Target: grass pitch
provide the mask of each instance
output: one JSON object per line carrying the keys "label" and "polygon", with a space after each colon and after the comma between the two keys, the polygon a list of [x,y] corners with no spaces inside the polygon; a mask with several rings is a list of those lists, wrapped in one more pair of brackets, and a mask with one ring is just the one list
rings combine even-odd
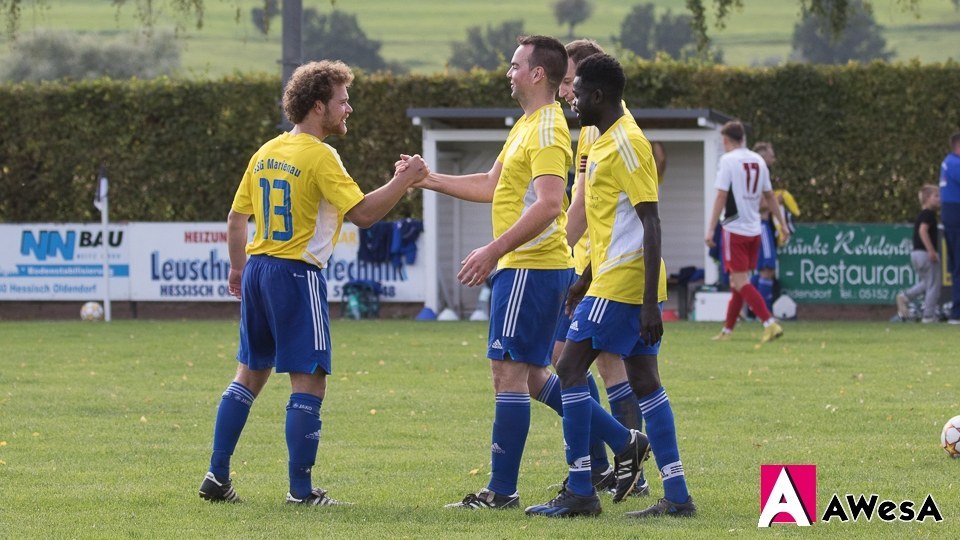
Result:
{"label": "grass pitch", "polygon": [[[285,376],[274,377],[256,402],[233,461],[234,482],[244,504],[214,505],[200,501],[196,492],[208,463],[216,406],[235,369],[237,323],[200,321],[118,321],[108,324],[73,322],[1,322],[0,335],[0,538],[288,538],[304,536],[335,538],[722,538],[815,535],[842,538],[942,538],[955,534],[960,508],[957,494],[960,460],[950,460],[937,444],[942,424],[960,412],[958,328],[942,325],[837,322],[785,324],[785,338],[758,349],[759,323],[741,325],[731,343],[711,342],[717,323],[668,323],[661,359],[661,373],[673,406],[688,483],[701,512],[693,519],[628,520],[622,516],[662,497],[662,487],[650,462],[651,498],[614,505],[604,496],[602,515],[595,519],[554,520],[526,517],[521,511],[475,512],[445,510],[442,506],[487,485],[493,403],[483,323],[422,323],[403,321],[333,322],[334,368],[323,409],[323,432],[314,482],[356,506],[341,508],[299,508],[282,503],[287,487],[283,421],[289,386]],[[878,494],[881,499],[920,501],[930,492],[938,504],[944,522],[818,522],[808,531],[789,525],[758,531],[760,464],[810,463],[818,465],[818,514],[835,494]],[[548,501],[565,473],[560,418],[536,402],[521,474],[520,490],[523,506]]]}

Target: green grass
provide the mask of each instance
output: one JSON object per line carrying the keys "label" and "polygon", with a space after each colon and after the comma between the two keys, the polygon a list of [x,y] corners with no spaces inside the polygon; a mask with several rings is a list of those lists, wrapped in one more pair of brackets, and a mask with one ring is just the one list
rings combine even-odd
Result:
{"label": "green grass", "polygon": [[[565,39],[567,28],[556,23],[550,1],[518,2],[511,0],[488,0],[481,2],[426,0],[337,0],[337,8],[357,15],[361,26],[370,38],[382,41],[382,56],[405,64],[415,72],[426,73],[442,71],[451,52],[450,43],[464,39],[467,27],[495,25],[510,19],[523,18],[527,32],[550,34]],[[204,27],[197,31],[192,20],[181,20],[184,49],[183,68],[191,76],[219,76],[236,72],[260,72],[279,73],[280,22],[278,17],[269,36],[260,35],[250,20],[250,11],[260,0],[205,0]],[[725,29],[711,28],[711,35],[723,50],[726,63],[733,65],[750,65],[789,57],[793,27],[798,20],[799,2],[795,0],[770,0],[763,2],[747,2],[744,8],[729,15]],[[940,62],[951,58],[960,59],[960,49],[955,38],[960,27],[960,13],[946,0],[920,2],[919,17],[902,9],[899,2],[873,2],[877,21],[886,27],[887,45],[897,51],[897,60],[919,59],[923,62]],[[24,8],[22,31],[26,34],[38,28],[64,28],[109,34],[138,27],[135,5],[128,5],[118,12],[107,0],[46,0],[43,8]],[[594,37],[607,47],[612,46],[611,36],[619,33],[620,24],[634,3],[615,0],[593,0],[594,15],[576,29],[576,35]],[[658,16],[669,8],[675,13],[686,13],[685,0],[657,0]],[[159,14],[157,29],[173,29],[177,21],[168,11]],[[331,9],[328,0],[317,0],[303,4],[322,11]],[[711,6],[709,24],[714,24]],[[167,3],[153,1],[162,8]]]}
{"label": "green grass", "polygon": [[[275,377],[257,400],[233,461],[235,487],[246,502],[238,506],[210,505],[198,499],[196,491],[208,463],[215,409],[235,367],[237,324],[227,321],[118,321],[108,324],[72,322],[1,322],[0,333],[0,538],[291,538],[306,535],[333,538],[718,538],[802,534],[793,526],[758,532],[760,463],[812,463],[818,465],[820,513],[833,493],[872,494],[898,501],[933,494],[945,519],[944,523],[815,523],[816,535],[842,538],[947,537],[957,528],[960,506],[957,494],[960,460],[950,460],[937,444],[941,425],[960,410],[956,326],[839,322],[786,324],[786,337],[758,350],[759,325],[744,325],[731,343],[711,342],[716,323],[669,323],[661,358],[661,372],[674,409],[687,478],[701,513],[691,520],[662,519],[640,524],[621,515],[649,502],[632,499],[616,507],[604,497],[604,514],[596,519],[561,521],[527,518],[520,512],[456,512],[441,507],[488,482],[492,396],[483,323],[333,322],[334,368],[323,410],[323,434],[314,479],[336,497],[358,503],[350,508],[292,508],[281,503],[287,488],[283,418],[289,387],[285,377]],[[565,472],[559,417],[536,403],[519,485],[524,505],[547,501]],[[654,498],[662,495],[662,486],[648,464]]]}

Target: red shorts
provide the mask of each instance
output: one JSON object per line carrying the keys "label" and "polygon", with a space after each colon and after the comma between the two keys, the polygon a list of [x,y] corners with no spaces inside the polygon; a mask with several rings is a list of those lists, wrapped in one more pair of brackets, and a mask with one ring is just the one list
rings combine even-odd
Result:
{"label": "red shorts", "polygon": [[740,272],[749,272],[756,268],[761,242],[761,236],[745,236],[729,232],[725,229],[722,230],[722,256],[725,270],[729,273]]}

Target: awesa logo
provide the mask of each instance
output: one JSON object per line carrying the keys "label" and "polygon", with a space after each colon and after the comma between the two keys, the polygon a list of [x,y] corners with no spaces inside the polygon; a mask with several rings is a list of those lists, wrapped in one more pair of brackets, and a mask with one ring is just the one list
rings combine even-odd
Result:
{"label": "awesa logo", "polygon": [[769,527],[774,523],[794,523],[800,526],[810,526],[816,519],[817,478],[816,473],[816,465],[761,465],[760,474],[761,511],[758,527]]}
{"label": "awesa logo", "polygon": [[[774,523],[793,523],[799,526],[811,526],[816,520],[817,473],[815,465],[761,465],[761,512],[758,524],[760,528],[769,527]],[[835,492],[820,518],[821,522],[827,523],[835,519],[843,523],[863,519],[869,522],[875,517],[884,522],[899,521],[925,521],[928,517],[937,522],[943,521],[943,517],[932,495],[928,494],[919,507],[910,499],[897,502],[890,500],[881,500],[877,494],[855,496],[847,494],[843,499]]]}

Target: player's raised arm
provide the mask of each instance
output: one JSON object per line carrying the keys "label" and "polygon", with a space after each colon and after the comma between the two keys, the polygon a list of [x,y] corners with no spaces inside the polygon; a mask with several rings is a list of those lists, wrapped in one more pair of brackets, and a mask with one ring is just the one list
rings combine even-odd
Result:
{"label": "player's raised arm", "polygon": [[488,203],[492,201],[494,193],[503,165],[500,161],[496,161],[488,172],[463,175],[451,175],[431,172],[413,186],[442,193],[460,199],[472,202]]}
{"label": "player's raised arm", "polygon": [[360,228],[367,228],[383,218],[399,201],[410,187],[429,173],[429,170],[419,155],[410,156],[396,167],[395,175],[389,182],[377,189],[365,195],[363,199],[355,205],[344,216]]}

